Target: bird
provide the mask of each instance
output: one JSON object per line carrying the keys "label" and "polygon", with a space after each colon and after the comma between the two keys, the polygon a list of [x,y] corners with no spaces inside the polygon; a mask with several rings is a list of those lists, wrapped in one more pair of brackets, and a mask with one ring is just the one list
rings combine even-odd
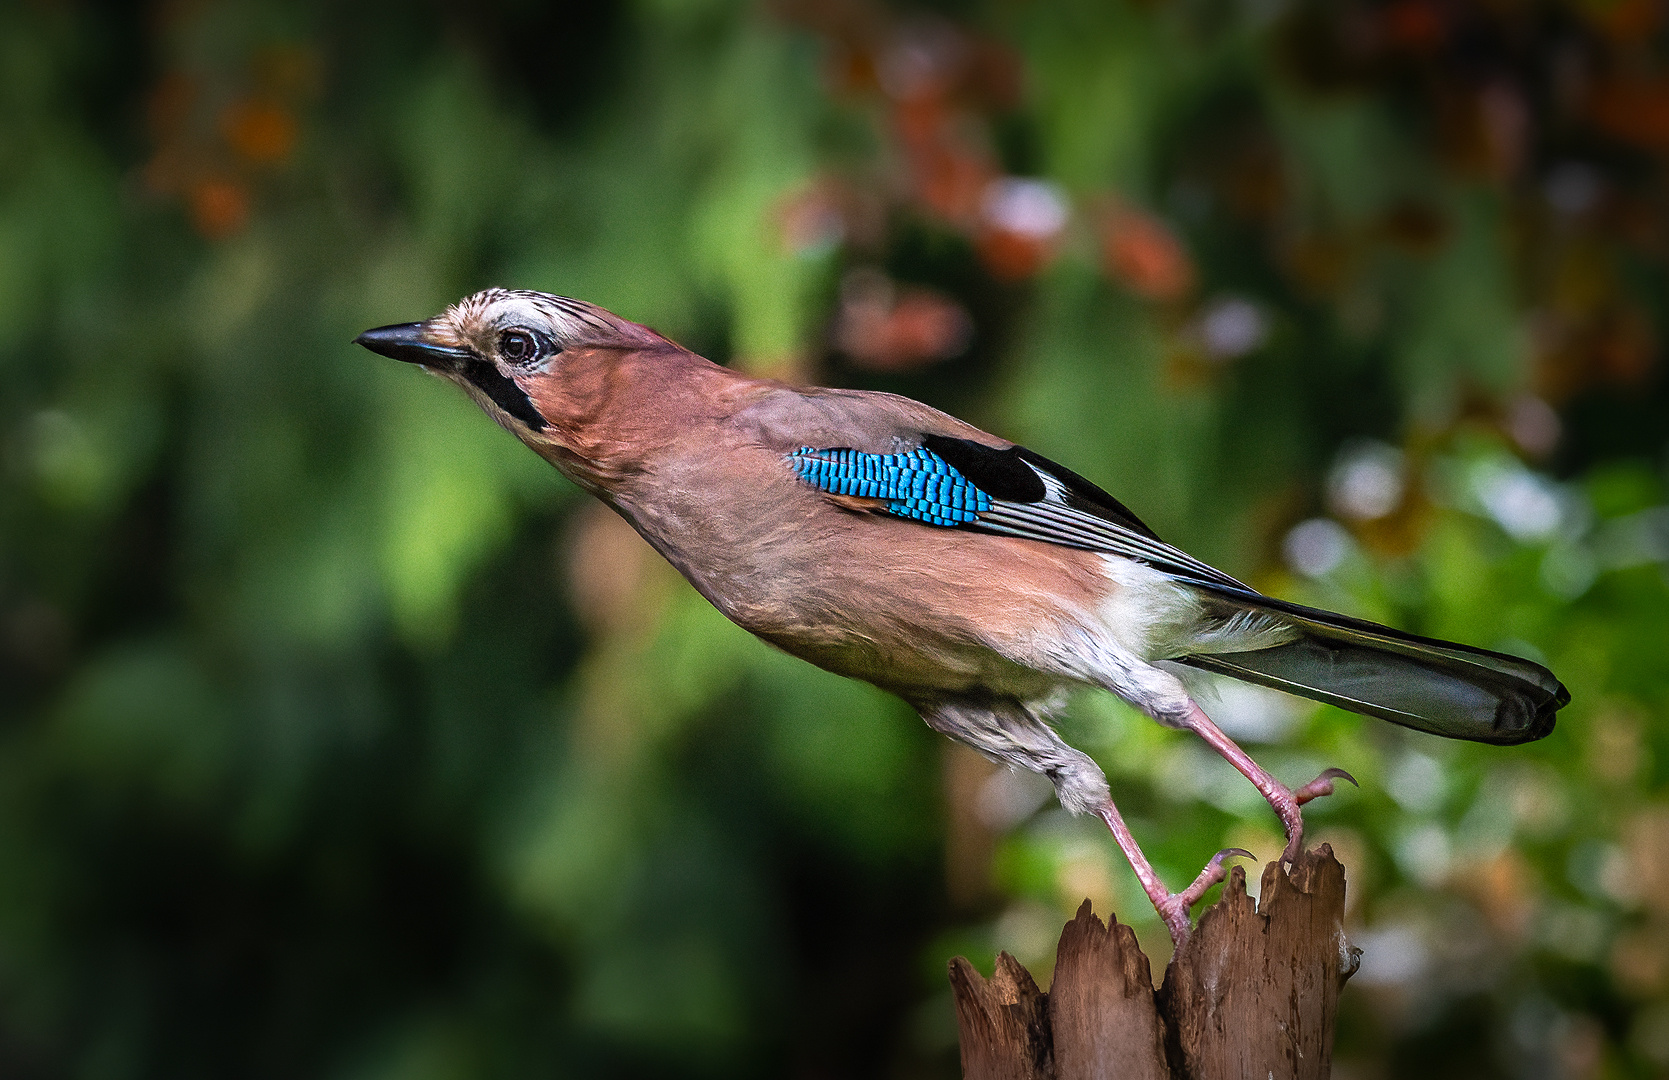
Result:
{"label": "bird", "polygon": [[1435,735],[1507,746],[1547,736],[1570,694],[1547,668],[1524,658],[1429,638],[1265,595],[1163,541],[1125,505],[1086,478],[1034,452],[909,398],[880,392],[792,385],[714,364],[652,330],[585,301],[535,291],[492,288],[466,297],[429,319],[368,329],[354,341],[378,354],[420,366],[463,389],[499,425],[621,516],[727,618],[768,643],[830,672],[871,683],[906,700],[931,728],[997,761],[1048,777],[1063,808],[1104,821],[1179,949],[1190,935],[1191,909],[1244,849],[1219,850],[1185,889],[1170,891],[1136,843],[1097,763],[1062,739],[1050,722],[1069,694],[1087,687],[1112,693],[1162,725],[1194,733],[1254,785],[1283,824],[1286,864],[1303,851],[1302,805],[1355,778],[1338,768],[1291,789],[1254,761],[1207,716],[1188,689],[1191,671],[1230,676]]}

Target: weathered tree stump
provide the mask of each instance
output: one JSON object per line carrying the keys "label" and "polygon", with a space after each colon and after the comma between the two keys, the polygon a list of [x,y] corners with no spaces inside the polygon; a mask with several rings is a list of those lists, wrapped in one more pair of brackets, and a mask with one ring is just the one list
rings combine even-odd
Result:
{"label": "weathered tree stump", "polygon": [[1326,844],[1299,857],[1289,874],[1275,862],[1265,866],[1258,906],[1246,895],[1244,870],[1235,867],[1219,901],[1204,912],[1193,935],[1173,958],[1161,989],[1153,989],[1150,966],[1131,929],[1110,915],[1105,926],[1086,901],[1060,936],[1053,982],[1046,994],[1012,956],[1002,952],[989,982],[961,956],[950,962],[965,1080],[1239,1080],[1248,1076],[1276,1080],[1324,1080],[1328,1076],[1339,990],[1356,968],[1360,951],[1349,947],[1343,935],[1345,872]]}

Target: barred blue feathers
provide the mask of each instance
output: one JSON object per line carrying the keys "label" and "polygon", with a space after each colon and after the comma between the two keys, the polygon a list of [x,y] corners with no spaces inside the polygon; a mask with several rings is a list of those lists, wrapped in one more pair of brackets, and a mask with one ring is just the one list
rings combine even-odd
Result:
{"label": "barred blue feathers", "polygon": [[803,447],[789,457],[800,479],[819,489],[835,494],[888,500],[885,509],[893,515],[947,528],[977,522],[979,513],[991,509],[991,497],[966,479],[962,473],[925,447],[906,453],[887,455],[868,454],[849,449],[818,449]]}

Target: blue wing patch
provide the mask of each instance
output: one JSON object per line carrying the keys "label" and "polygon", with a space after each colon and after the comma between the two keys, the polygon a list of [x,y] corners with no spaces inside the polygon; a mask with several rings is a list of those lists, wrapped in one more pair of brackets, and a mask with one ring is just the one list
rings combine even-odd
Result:
{"label": "blue wing patch", "polygon": [[991,509],[991,498],[941,457],[924,447],[907,453],[887,455],[868,454],[849,449],[818,449],[804,447],[789,456],[800,479],[819,489],[833,494],[886,499],[886,510],[893,515],[947,528],[978,521],[978,513]]}

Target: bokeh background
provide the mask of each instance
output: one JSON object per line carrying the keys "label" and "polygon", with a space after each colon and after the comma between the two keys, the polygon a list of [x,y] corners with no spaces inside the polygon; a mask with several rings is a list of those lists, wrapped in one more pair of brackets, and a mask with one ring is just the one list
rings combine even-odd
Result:
{"label": "bokeh background", "polygon": [[[1160,964],[1170,946],[1109,837],[1057,809],[1046,787],[946,745],[896,700],[776,654],[722,620],[629,532],[440,382],[347,344],[363,327],[424,317],[465,293],[501,283],[588,298],[747,371],[915,395],[1052,456],[1110,488],[1168,539],[1275,594],[1545,660],[1574,694],[1551,738],[1513,750],[1450,743],[1261,692],[1225,687],[1207,708],[1289,782],[1337,764],[1363,781],[1308,812],[1349,868],[1351,930],[1367,961],[1345,993],[1337,1054],[1342,1078],[1669,1076],[1669,385],[1664,372],[1669,196],[1669,14],[1658,0],[1022,0],[889,6],[857,0],[645,0],[624,4],[11,0],[0,13],[0,1070],[16,1078],[691,1076],[956,1076],[947,959],[1012,951],[1046,982],[1059,926],[1084,897],[1132,922]],[[1061,722],[1105,767],[1135,832],[1173,883],[1225,844],[1276,854],[1275,821],[1252,789],[1190,739],[1088,695]]]}

